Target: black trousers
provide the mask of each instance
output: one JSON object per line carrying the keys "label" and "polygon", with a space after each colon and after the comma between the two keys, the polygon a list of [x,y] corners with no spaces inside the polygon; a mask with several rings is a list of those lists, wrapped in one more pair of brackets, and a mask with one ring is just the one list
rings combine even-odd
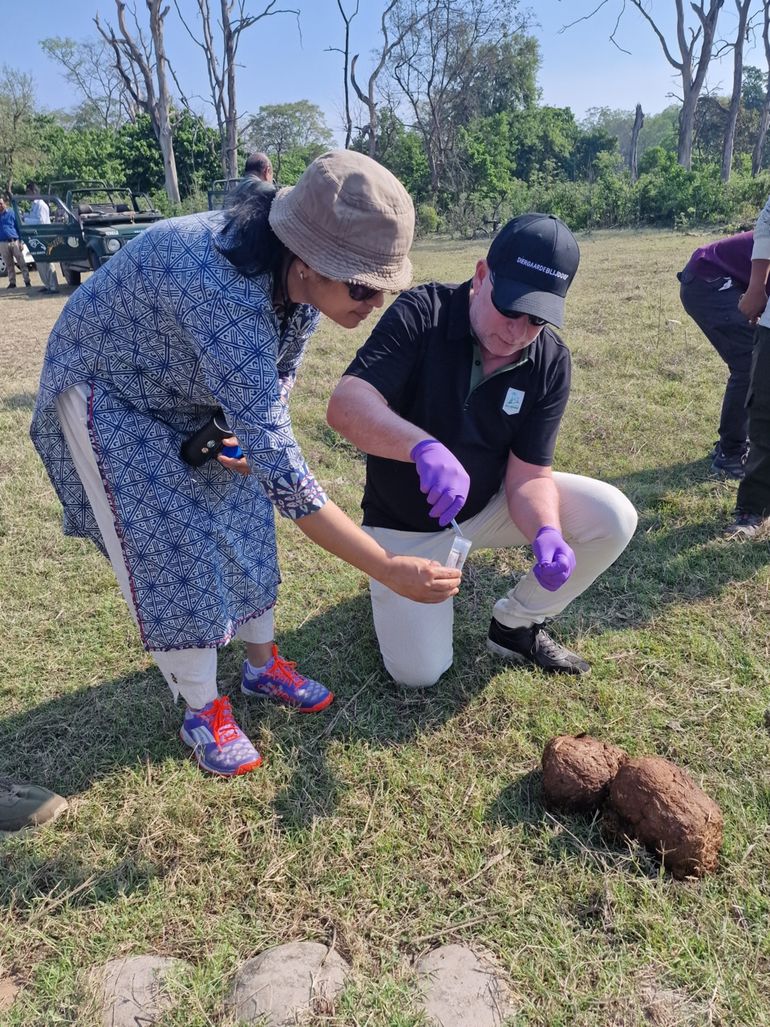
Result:
{"label": "black trousers", "polygon": [[756,331],[747,402],[751,445],[744,478],[739,485],[736,506],[746,512],[766,516],[770,514],[770,329],[758,325]]}
{"label": "black trousers", "polygon": [[680,282],[680,298],[685,310],[701,329],[730,371],[723,399],[719,429],[719,440],[723,454],[736,457],[744,452],[750,435],[746,405],[754,343],[754,329],[738,309],[738,303],[743,290],[735,285],[728,285],[729,279],[721,278],[712,281],[696,278],[686,269],[678,275]]}

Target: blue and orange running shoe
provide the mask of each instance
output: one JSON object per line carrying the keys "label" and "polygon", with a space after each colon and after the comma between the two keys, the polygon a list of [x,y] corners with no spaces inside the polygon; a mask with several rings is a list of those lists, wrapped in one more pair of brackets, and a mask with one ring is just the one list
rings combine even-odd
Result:
{"label": "blue and orange running shoe", "polygon": [[180,732],[181,740],[193,749],[193,755],[201,768],[218,776],[229,777],[245,774],[262,764],[262,756],[237,724],[233,716],[230,701],[226,697],[220,696],[198,711],[187,708]]}
{"label": "blue and orange running shoe", "polygon": [[261,674],[253,676],[249,674],[248,662],[244,662],[241,687],[242,693],[248,696],[270,699],[297,710],[302,713],[314,713],[325,709],[334,700],[334,694],[321,684],[303,675],[296,670],[296,663],[282,658],[278,653],[277,646],[273,644],[272,657]]}

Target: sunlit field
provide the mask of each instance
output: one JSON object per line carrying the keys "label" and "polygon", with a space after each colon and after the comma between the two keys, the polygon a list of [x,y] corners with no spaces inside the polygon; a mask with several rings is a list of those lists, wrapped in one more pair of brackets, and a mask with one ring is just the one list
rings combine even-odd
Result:
{"label": "sunlit field", "polygon": [[[276,615],[281,651],[336,692],[336,703],[315,718],[250,703],[239,694],[240,647],[223,650],[219,677],[241,724],[266,756],[261,770],[232,782],[202,776],[178,738],[181,711],[143,650],[107,563],[90,544],[61,536],[60,508],[27,434],[46,336],[66,298],[0,290],[0,610],[5,632],[0,773],[39,782],[69,797],[70,812],[38,832],[7,837],[0,843],[0,971],[22,987],[2,1024],[28,1026],[100,1023],[88,997],[87,970],[116,956],[155,953],[187,961],[171,984],[179,1002],[162,1024],[195,1027],[230,1024],[223,1004],[238,966],[270,946],[299,939],[329,943],[353,965],[352,979],[335,1008],[311,1022],[326,1027],[416,1027],[421,1023],[412,961],[432,946],[453,940],[487,949],[511,983],[521,1027],[770,1025],[770,738],[763,714],[770,701],[769,539],[730,544],[719,537],[734,502],[735,486],[710,477],[707,455],[715,439],[726,369],[679,305],[676,272],[707,235],[623,232],[581,237],[582,266],[568,300],[565,336],[574,357],[574,389],[558,445],[556,468],[611,480],[640,510],[638,532],[619,562],[552,626],[560,639],[593,663],[593,675],[575,680],[507,667],[485,652],[492,603],[531,562],[526,551],[472,554],[456,604],[455,664],[433,691],[404,695],[389,682],[378,657],[364,576],[315,547],[279,517],[283,583]],[[700,882],[673,882],[643,850],[605,842],[598,821],[544,810],[537,767],[544,744],[553,734],[580,731],[680,762],[722,807],[727,831],[719,872]],[[325,425],[325,401],[365,333],[325,325],[312,342],[292,399],[294,423],[308,462],[335,500],[357,519],[364,469],[362,455]],[[463,280],[486,249],[481,242],[422,242],[415,251],[416,279]]]}

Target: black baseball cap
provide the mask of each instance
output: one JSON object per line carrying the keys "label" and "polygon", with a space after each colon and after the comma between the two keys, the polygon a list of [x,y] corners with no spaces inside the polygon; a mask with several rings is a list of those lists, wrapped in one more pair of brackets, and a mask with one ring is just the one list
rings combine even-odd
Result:
{"label": "black baseball cap", "polygon": [[493,303],[497,310],[504,315],[523,313],[542,318],[558,328],[563,325],[565,300],[566,294],[578,268],[580,256],[579,247],[572,233],[562,221],[553,215],[528,213],[514,218],[506,224],[492,242],[487,257],[487,263],[493,275]]}

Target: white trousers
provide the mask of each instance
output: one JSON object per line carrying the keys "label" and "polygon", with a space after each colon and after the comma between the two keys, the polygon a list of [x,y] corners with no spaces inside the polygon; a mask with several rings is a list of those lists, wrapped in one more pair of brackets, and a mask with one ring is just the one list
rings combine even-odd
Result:
{"label": "white trousers", "polygon": [[[635,531],[638,516],[631,502],[616,487],[591,478],[555,471],[553,477],[559,493],[561,526],[564,537],[576,554],[576,568],[566,583],[553,593],[541,587],[531,570],[507,594],[495,603],[493,615],[501,624],[513,628],[532,625],[559,614],[620,556]],[[405,686],[418,688],[432,686],[453,662],[453,599],[432,606],[403,598],[375,580],[369,580],[374,624],[384,664],[392,679]],[[473,542],[473,549],[497,549],[530,544],[511,520],[502,488],[483,511],[461,524],[462,533]],[[396,554],[419,556],[445,563],[455,535],[451,529],[434,533],[409,532],[373,527],[364,528],[382,547]]]}
{"label": "white trousers", "polygon": [[54,264],[49,262],[41,262],[36,265],[39,277],[47,290],[51,292],[58,292],[59,288],[56,269]]}
{"label": "white trousers", "polygon": [[[79,478],[86,492],[121,591],[135,620],[137,620],[128,574],[108,498],[104,488],[92,446],[87,424],[88,393],[85,387],[75,387],[59,396],[56,403],[57,411],[67,445]],[[163,651],[150,650],[152,656],[176,698],[180,694],[190,707],[198,710],[218,696],[216,679],[217,651],[215,647]],[[260,616],[247,621],[238,628],[236,637],[248,643],[270,643],[274,636],[273,609]]]}

